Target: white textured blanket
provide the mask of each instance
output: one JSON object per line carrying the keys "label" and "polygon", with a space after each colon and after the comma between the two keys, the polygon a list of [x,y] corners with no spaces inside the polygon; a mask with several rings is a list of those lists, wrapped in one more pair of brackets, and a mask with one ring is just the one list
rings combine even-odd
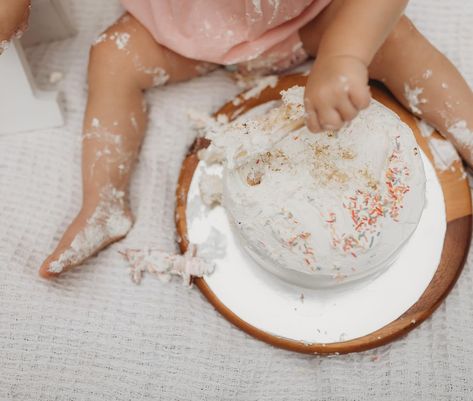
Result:
{"label": "white textured blanket", "polygon": [[[66,125],[62,129],[0,136],[0,400],[255,400],[341,400],[473,400],[473,276],[471,256],[458,283],[448,298],[431,318],[404,338],[388,346],[364,353],[329,358],[303,356],[274,348],[255,340],[232,326],[216,312],[196,289],[188,290],[177,281],[165,284],[148,276],[138,287],[130,282],[126,261],[118,254],[118,250],[148,243],[170,251],[174,249],[174,190],[181,161],[194,135],[184,114],[188,108],[212,111],[238,91],[224,73],[217,72],[208,77],[150,92],[151,124],[132,184],[132,205],[137,221],[127,239],[109,248],[77,270],[54,282],[47,282],[37,277],[37,269],[43,259],[53,248],[80,205],[80,130],[86,95],[85,76],[88,46],[98,32],[112,22],[122,10],[115,0],[67,0],[80,33],[72,39],[29,48],[27,53],[40,86],[48,89],[50,73],[60,71],[65,77],[58,85],[66,113]],[[461,70],[472,86],[473,82],[473,2],[469,0],[414,0],[407,10],[418,26]]]}

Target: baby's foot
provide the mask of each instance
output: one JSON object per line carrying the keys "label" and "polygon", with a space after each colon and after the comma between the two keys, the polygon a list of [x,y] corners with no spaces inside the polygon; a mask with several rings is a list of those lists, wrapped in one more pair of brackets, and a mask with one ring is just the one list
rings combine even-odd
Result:
{"label": "baby's foot", "polygon": [[94,204],[84,204],[80,212],[66,231],[54,252],[45,260],[38,273],[43,277],[48,278],[56,276],[69,269],[80,264],[88,258],[96,254],[110,244],[117,241],[125,236],[132,226],[132,216],[125,200],[125,194],[110,185],[104,188],[101,192],[99,201]]}

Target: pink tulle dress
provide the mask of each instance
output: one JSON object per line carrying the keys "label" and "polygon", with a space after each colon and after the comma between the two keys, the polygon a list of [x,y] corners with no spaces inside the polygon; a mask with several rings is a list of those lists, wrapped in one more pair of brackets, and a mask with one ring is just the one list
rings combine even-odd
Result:
{"label": "pink tulle dress", "polygon": [[247,70],[265,69],[274,71],[288,68],[306,59],[307,56],[303,49],[298,30],[322,11],[331,0],[122,0],[123,6],[149,30],[157,42],[186,57],[218,64],[243,66]]}

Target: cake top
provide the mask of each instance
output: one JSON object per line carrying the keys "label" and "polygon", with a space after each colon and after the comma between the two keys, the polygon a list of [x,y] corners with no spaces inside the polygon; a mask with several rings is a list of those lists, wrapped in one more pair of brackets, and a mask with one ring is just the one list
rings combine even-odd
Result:
{"label": "cake top", "polygon": [[224,185],[224,205],[246,250],[262,265],[294,270],[326,278],[332,277],[355,278],[386,266],[415,229],[423,209],[425,193],[425,178],[420,153],[411,130],[398,116],[375,100],[351,122],[339,130],[313,134],[304,126],[303,87],[294,87],[282,93],[282,105],[252,119],[213,126],[209,135],[214,149],[220,150],[225,160]]}

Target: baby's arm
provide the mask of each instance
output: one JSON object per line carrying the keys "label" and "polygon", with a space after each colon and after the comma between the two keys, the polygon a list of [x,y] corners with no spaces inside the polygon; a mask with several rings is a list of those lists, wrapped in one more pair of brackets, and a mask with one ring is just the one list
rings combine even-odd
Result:
{"label": "baby's arm", "polygon": [[387,1],[373,0],[350,0],[343,3],[322,36],[315,61],[308,79],[305,95],[305,104],[307,112],[307,124],[310,129],[315,132],[325,129],[338,129],[346,122],[354,118],[360,110],[368,106],[370,99],[370,94],[368,85],[368,67],[374,56],[385,40],[401,16],[408,0],[391,0]]}
{"label": "baby's arm", "polygon": [[14,36],[20,32],[24,31],[26,28],[29,15],[30,5],[30,0],[2,0],[0,3],[0,45],[10,40]]}

